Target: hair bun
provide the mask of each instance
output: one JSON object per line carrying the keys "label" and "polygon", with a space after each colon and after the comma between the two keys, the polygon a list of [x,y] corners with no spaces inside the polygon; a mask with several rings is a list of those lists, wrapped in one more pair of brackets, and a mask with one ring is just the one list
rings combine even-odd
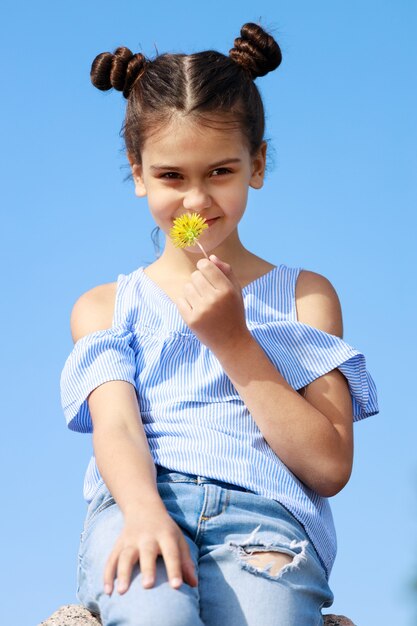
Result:
{"label": "hair bun", "polygon": [[234,42],[234,47],[230,50],[229,55],[233,60],[239,64],[250,73],[252,79],[265,75],[269,72],[275,70],[280,64],[282,60],[282,56],[280,48],[276,41],[258,25],[253,23],[245,23],[241,29],[241,37],[236,38]]}
{"label": "hair bun", "polygon": [[128,98],[132,87],[137,78],[144,70],[146,63],[145,57],[141,53],[133,54],[127,47],[118,47],[113,54],[106,52],[97,55],[92,63],[90,75],[92,84],[100,90],[108,90],[112,88],[123,92],[123,97]]}

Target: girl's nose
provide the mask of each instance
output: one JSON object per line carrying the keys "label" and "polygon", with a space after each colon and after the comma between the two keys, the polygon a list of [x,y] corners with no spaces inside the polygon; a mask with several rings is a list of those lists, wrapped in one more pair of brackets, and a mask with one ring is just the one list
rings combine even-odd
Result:
{"label": "girl's nose", "polygon": [[183,205],[184,209],[192,211],[200,211],[209,208],[211,205],[211,197],[202,187],[190,189],[186,194],[183,199]]}

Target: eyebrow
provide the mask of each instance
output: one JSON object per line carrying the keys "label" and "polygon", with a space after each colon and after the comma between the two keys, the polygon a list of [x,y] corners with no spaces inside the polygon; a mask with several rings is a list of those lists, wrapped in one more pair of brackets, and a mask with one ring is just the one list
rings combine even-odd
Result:
{"label": "eyebrow", "polygon": [[[224,159],[218,162],[212,164],[208,166],[208,169],[213,169],[227,164],[238,163],[242,162],[240,158],[230,158],[228,159]],[[175,165],[156,164],[150,166],[151,171],[169,170],[173,170],[180,171],[183,169]]]}

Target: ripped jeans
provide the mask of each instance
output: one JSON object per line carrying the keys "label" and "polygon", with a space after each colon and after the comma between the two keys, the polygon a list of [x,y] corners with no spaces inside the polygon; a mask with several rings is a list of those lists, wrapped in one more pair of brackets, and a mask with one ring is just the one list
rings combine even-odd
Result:
{"label": "ripped jeans", "polygon": [[332,604],[333,596],[317,554],[299,522],[279,503],[236,486],[205,478],[171,471],[158,467],[158,489],[169,514],[184,532],[196,568],[199,584],[195,589],[184,583],[180,589],[172,589],[168,582],[162,557],[158,557],[156,583],[152,589],[142,588],[139,564],[134,568],[131,585],[125,594],[119,595],[116,588],[110,597],[103,592],[103,574],[106,561],[123,527],[122,513],[104,483],[90,503],[80,541],[77,596],[82,604],[100,617],[104,626],[259,626],[319,626],[323,624],[321,609]]}

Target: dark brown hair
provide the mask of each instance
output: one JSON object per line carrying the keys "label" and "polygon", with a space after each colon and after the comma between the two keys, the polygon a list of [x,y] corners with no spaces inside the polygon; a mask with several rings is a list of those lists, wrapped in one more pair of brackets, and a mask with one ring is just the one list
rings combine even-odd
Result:
{"label": "dark brown hair", "polygon": [[282,59],[280,48],[274,39],[259,26],[249,22],[241,28],[241,36],[236,38],[228,56],[212,50],[191,54],[162,54],[151,60],[145,58],[141,53],[133,54],[127,47],[118,47],[113,54],[104,51],[93,60],[91,71],[91,82],[100,90],[116,89],[122,91],[127,101],[126,115],[123,130],[127,152],[132,156],[135,163],[140,164],[143,146],[147,137],[167,123],[176,115],[192,115],[202,124],[240,129],[247,141],[250,152],[255,153],[263,142],[265,124],[263,103],[258,90],[253,80],[279,67]]}

